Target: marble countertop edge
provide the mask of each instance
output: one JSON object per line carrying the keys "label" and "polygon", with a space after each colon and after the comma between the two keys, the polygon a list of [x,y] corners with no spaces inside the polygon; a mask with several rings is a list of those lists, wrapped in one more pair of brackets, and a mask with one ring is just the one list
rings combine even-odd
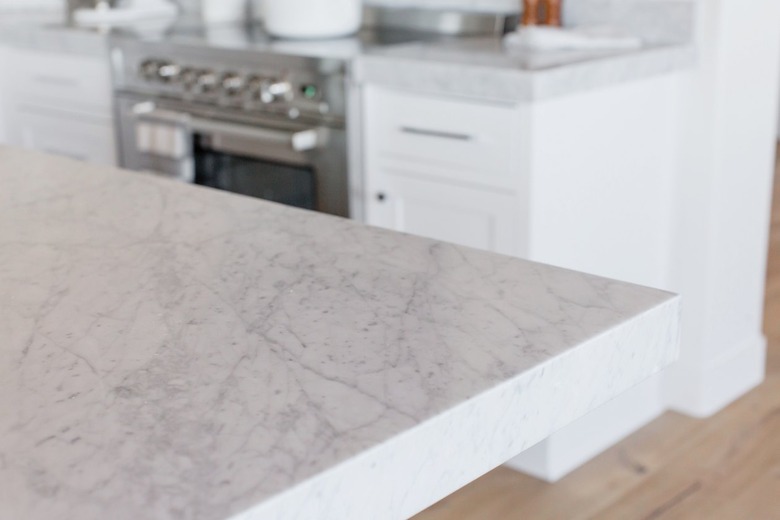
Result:
{"label": "marble countertop edge", "polygon": [[[378,520],[392,520],[411,517],[544,439],[556,431],[673,364],[679,356],[681,297],[668,292],[668,299],[611,329],[597,334],[557,358],[545,361],[496,387],[490,389],[321,473],[250,509],[231,516],[228,520],[336,520],[344,518],[372,518]],[[540,423],[538,414],[546,414],[545,427],[524,432],[528,411],[513,417],[507,410],[527,410],[534,399],[541,400],[543,395],[548,395],[546,407],[529,407],[536,412],[534,423]],[[477,439],[487,420],[498,426],[488,438]],[[429,445],[426,439],[443,438],[436,451],[421,451],[419,447]],[[588,385],[588,380],[612,380],[610,385]],[[359,490],[343,488],[347,484],[362,483]],[[560,373],[570,372],[571,378],[562,383]],[[384,491],[401,487],[404,491],[389,495]],[[416,466],[418,472],[410,477],[408,468]],[[617,366],[623,368],[615,379]]]}
{"label": "marble countertop edge", "polygon": [[636,53],[616,55],[585,62],[574,63],[567,66],[541,70],[534,73],[532,92],[530,101],[536,101],[623,83],[681,71],[693,67],[697,61],[698,53],[696,46],[692,44],[684,44],[645,49]]}
{"label": "marble countertop edge", "polygon": [[354,222],[149,176],[0,147],[5,189],[0,192],[1,305],[11,310],[0,323],[7,340],[2,349],[0,415],[2,500],[6,513],[20,519],[185,518],[209,520],[397,519],[418,512],[670,364],[677,355],[679,340],[679,299],[669,293],[532,262],[364,226]]}
{"label": "marble countertop edge", "polygon": [[593,58],[534,70],[468,62],[459,63],[455,60],[437,61],[431,58],[418,58],[407,56],[379,55],[367,55],[359,57],[354,65],[354,75],[358,83],[402,89],[424,93],[464,97],[502,103],[529,103],[680,71],[693,67],[697,60],[698,53],[695,44],[687,43],[653,47],[631,52]]}

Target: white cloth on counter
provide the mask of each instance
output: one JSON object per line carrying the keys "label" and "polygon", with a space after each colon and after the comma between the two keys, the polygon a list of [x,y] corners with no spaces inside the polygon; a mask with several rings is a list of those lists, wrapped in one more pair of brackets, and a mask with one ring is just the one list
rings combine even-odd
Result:
{"label": "white cloth on counter", "polygon": [[517,31],[507,34],[504,38],[504,46],[535,50],[629,50],[642,48],[642,38],[626,34],[612,27],[602,26],[566,28],[543,26],[522,26]]}
{"label": "white cloth on counter", "polygon": [[98,4],[97,8],[92,9],[88,8],[77,9],[73,15],[74,22],[78,25],[87,27],[98,26],[125,25],[149,20],[168,19],[174,19],[178,14],[178,6],[168,0],[126,0],[117,7],[111,9],[104,4]]}

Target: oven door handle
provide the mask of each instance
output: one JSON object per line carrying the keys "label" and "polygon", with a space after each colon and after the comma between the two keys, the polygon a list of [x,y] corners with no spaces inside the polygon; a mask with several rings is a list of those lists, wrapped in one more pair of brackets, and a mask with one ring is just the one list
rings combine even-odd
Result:
{"label": "oven door handle", "polygon": [[160,109],[152,102],[137,103],[133,108],[133,114],[137,121],[183,127],[201,133],[258,142],[271,145],[283,145],[295,152],[304,152],[320,148],[325,138],[324,132],[318,128],[311,128],[294,131],[288,131],[243,125],[205,119],[183,112]]}

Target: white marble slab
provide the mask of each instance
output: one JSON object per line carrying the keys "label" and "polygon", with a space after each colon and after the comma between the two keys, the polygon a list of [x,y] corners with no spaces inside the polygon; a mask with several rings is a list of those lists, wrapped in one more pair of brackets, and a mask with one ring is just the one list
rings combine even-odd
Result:
{"label": "white marble slab", "polygon": [[697,56],[695,45],[684,43],[646,46],[642,49],[618,52],[592,51],[533,51],[505,47],[501,42],[491,38],[470,38],[440,43],[417,43],[375,50],[362,54],[356,62],[354,76],[358,82],[436,95],[456,96],[510,103],[538,101],[628,82],[687,69],[695,65]]}
{"label": "white marble slab", "polygon": [[0,148],[0,509],[0,517],[18,520],[257,519],[392,519],[410,516],[671,363],[677,355],[679,299],[668,293],[365,226],[355,222],[147,176]]}

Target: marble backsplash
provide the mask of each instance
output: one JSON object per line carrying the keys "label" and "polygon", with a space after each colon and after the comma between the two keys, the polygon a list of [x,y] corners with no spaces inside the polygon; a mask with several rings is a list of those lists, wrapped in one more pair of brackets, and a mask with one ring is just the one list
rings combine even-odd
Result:
{"label": "marble backsplash", "polygon": [[[564,23],[569,26],[602,24],[618,27],[629,33],[640,36],[648,43],[678,43],[690,41],[693,31],[695,7],[695,0],[563,0]],[[364,0],[366,4],[393,7],[408,7],[438,9],[450,9],[486,12],[514,12],[519,10],[522,0]],[[197,11],[202,0],[174,0],[187,11]]]}
{"label": "marble backsplash", "polygon": [[692,38],[695,24],[695,0],[568,0],[564,0],[564,23],[569,26],[586,25],[608,25],[622,28],[628,33],[640,36],[648,43],[655,44],[690,42]]}

